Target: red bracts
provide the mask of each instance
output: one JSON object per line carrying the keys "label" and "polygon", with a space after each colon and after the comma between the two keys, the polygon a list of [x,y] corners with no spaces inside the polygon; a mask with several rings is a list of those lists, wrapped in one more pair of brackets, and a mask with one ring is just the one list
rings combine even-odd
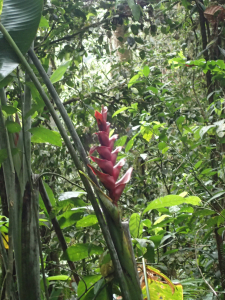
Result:
{"label": "red bracts", "polygon": [[[96,133],[100,142],[101,146],[94,146],[91,148],[89,153],[92,160],[97,163],[102,172],[90,165],[88,165],[92,170],[94,174],[98,177],[104,186],[109,192],[109,196],[117,207],[117,203],[124,189],[126,184],[130,180],[133,167],[129,168],[122,178],[117,181],[121,169],[125,163],[125,158],[121,159],[116,165],[117,154],[122,150],[122,147],[118,147],[113,151],[114,142],[118,137],[118,135],[114,135],[109,138],[110,124],[107,120],[107,114],[108,108],[102,106],[102,112],[95,111],[95,116],[98,124],[99,132]],[[97,151],[100,156],[100,159],[91,155],[96,151]]]}

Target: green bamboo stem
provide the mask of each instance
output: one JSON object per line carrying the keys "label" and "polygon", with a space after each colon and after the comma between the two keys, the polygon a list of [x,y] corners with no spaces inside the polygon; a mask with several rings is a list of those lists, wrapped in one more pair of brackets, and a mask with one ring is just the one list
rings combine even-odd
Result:
{"label": "green bamboo stem", "polygon": [[[6,39],[13,49],[32,80],[50,112],[67,147],[70,153],[75,165],[78,170],[83,171],[79,158],[78,158],[74,149],[67,134],[67,133],[62,125],[60,120],[51,103],[34,73],[32,69],[29,65],[21,52],[7,31],[0,22],[0,30],[3,34]],[[83,176],[80,176],[86,189],[90,200],[95,212],[103,234],[110,252],[112,258],[116,273],[124,300],[130,300],[129,290],[128,290],[126,281],[119,261],[118,256],[113,243],[107,226],[104,220],[102,213],[96,200],[92,189],[87,179]]]}
{"label": "green bamboo stem", "polygon": [[[28,86],[25,84],[24,97],[22,105],[22,118],[23,156],[22,163],[23,167],[22,174],[23,179],[22,184],[24,190],[22,199],[21,220],[18,221],[21,222],[21,278],[20,299],[27,300],[40,300],[40,272],[39,253],[41,260],[41,265],[43,266],[43,259],[41,251],[41,247],[39,237],[38,203],[39,192],[38,187],[38,182],[33,184],[31,176],[31,133],[28,131],[31,127],[31,116],[25,119],[24,117],[31,108],[31,92]],[[45,278],[44,267],[42,268],[42,272],[46,295],[48,300],[48,292]],[[30,81],[30,77],[26,71],[25,76],[25,82]]]}
{"label": "green bamboo stem", "polygon": [[[8,155],[6,159],[2,164],[3,168],[5,183],[6,192],[8,201],[9,219],[8,235],[9,239],[8,262],[6,274],[6,294],[7,300],[11,298],[12,285],[13,281],[12,282],[13,268],[13,237],[14,221],[13,214],[15,199],[15,175],[10,145],[9,141],[8,132],[5,126],[5,122],[0,105],[0,149],[7,149],[7,153]],[[5,92],[3,88],[0,91],[0,95],[1,103],[5,104]]]}

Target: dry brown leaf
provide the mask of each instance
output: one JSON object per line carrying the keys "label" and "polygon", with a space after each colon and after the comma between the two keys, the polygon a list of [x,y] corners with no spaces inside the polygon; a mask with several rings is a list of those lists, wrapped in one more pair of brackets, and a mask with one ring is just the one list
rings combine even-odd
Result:
{"label": "dry brown leaf", "polygon": [[219,22],[217,21],[224,21],[225,19],[225,9],[221,6],[216,5],[214,6],[209,7],[204,11],[204,15],[208,22],[214,25],[215,24]]}

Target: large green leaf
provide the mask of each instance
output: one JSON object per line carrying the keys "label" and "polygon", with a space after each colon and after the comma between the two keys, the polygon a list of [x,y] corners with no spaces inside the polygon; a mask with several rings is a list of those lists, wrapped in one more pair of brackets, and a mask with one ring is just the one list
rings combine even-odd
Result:
{"label": "large green leaf", "polygon": [[143,226],[142,224],[142,228],[140,228],[140,224],[141,218],[139,214],[137,213],[133,213],[130,218],[129,225],[130,232],[132,236],[132,237],[137,238],[139,235],[139,233],[142,233]]}
{"label": "large green leaf", "polygon": [[94,215],[90,215],[92,214],[88,215],[84,217],[76,223],[76,227],[88,227],[94,225],[98,223],[98,220],[96,216]]}
{"label": "large green leaf", "polygon": [[62,229],[71,226],[77,222],[78,221],[79,221],[84,212],[84,209],[78,209],[75,211],[67,211],[62,214],[58,217],[58,221],[61,228]]}
{"label": "large green leaf", "polygon": [[63,254],[61,258],[62,259],[73,261],[78,261],[86,258],[93,254],[98,255],[102,254],[103,253],[103,249],[102,247],[91,244],[87,244],[87,243],[85,244],[76,244],[68,248]]}
{"label": "large green leaf", "polygon": [[[31,45],[32,41],[33,41],[37,31],[41,16],[43,0],[3,0],[3,7],[1,17],[1,22],[9,33],[23,54],[27,52]],[[0,81],[4,78],[16,68],[19,63],[18,59],[11,47],[0,32]]]}
{"label": "large green leaf", "polygon": [[77,293],[78,291],[78,296],[80,297],[86,290],[86,288],[90,288],[93,285],[98,281],[101,279],[102,275],[91,275],[83,277],[84,282],[85,281],[85,285],[82,279],[79,283]]}
{"label": "large green leaf", "polygon": [[70,64],[70,61],[67,61],[67,62],[59,66],[57,70],[54,72],[50,78],[51,82],[54,83],[60,81],[67,69]]}
{"label": "large green leaf", "polygon": [[192,196],[185,198],[182,197],[177,195],[167,195],[167,196],[156,199],[151,202],[144,211],[143,213],[145,213],[149,211],[149,210],[161,208],[165,207],[169,207],[186,203],[194,205],[200,205],[201,201],[199,197],[193,196]]}
{"label": "large green leaf", "polygon": [[55,131],[50,130],[43,127],[38,127],[36,128],[32,128],[29,130],[32,134],[31,141],[34,143],[49,143],[53,145],[61,147],[62,145],[61,137],[59,133]]}

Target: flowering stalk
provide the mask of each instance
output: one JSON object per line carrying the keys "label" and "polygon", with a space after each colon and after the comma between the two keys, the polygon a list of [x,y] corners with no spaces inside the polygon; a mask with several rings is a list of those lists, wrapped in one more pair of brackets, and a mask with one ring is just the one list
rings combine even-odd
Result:
{"label": "flowering stalk", "polygon": [[[91,147],[89,154],[92,160],[97,163],[100,168],[103,172],[101,172],[93,166],[88,165],[96,176],[98,177],[104,186],[109,192],[109,196],[117,207],[117,203],[127,183],[130,179],[133,168],[129,168],[122,178],[117,181],[121,169],[125,163],[125,158],[121,159],[116,165],[117,154],[122,150],[122,147],[118,147],[113,151],[114,142],[118,138],[117,134],[109,138],[110,124],[107,120],[107,107],[102,106],[102,112],[95,111],[95,116],[98,124],[99,132],[97,132],[98,138],[101,145]],[[92,155],[96,150],[100,156],[99,158],[92,156]]]}

